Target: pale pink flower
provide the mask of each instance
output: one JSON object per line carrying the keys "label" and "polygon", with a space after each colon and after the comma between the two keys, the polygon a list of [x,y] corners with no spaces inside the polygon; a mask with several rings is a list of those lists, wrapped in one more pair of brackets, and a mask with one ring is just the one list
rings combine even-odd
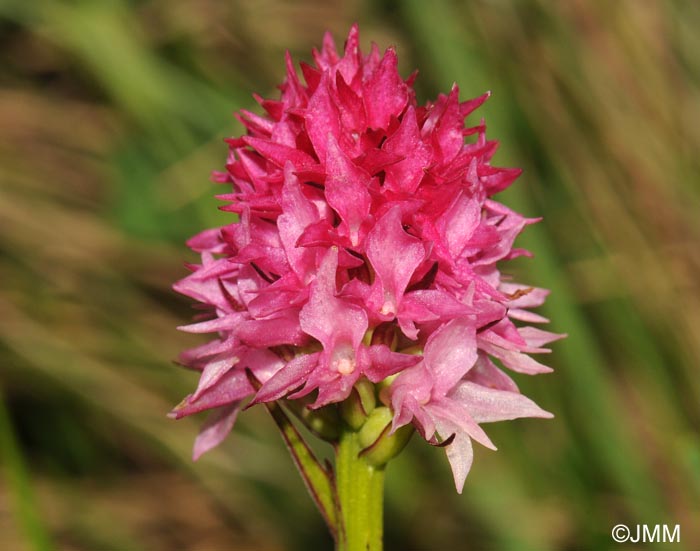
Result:
{"label": "pale pink flower", "polygon": [[[542,305],[548,292],[502,280],[497,263],[529,253],[512,245],[525,226],[533,222],[491,199],[516,179],[521,170],[492,167],[490,162],[498,143],[486,139],[484,122],[465,128],[464,120],[488,98],[488,94],[460,103],[457,87],[423,106],[417,104],[412,84],[398,75],[396,53],[390,48],[382,56],[375,44],[366,56],[360,50],[357,26],[352,27],[342,57],[327,34],[321,51],[313,51],[315,67],[302,63],[303,84],[288,54],[287,75],[278,100],[256,98],[265,112],[262,116],[242,109],[238,117],[248,130],[245,136],[227,140],[230,149],[225,171],[214,173],[214,180],[229,187],[223,209],[238,214],[238,220],[224,227],[203,231],[187,244],[203,258],[174,288],[204,305],[203,319],[181,329],[194,333],[216,333],[214,341],[181,354],[181,363],[201,372],[198,388],[171,413],[178,418],[205,410],[213,410],[195,445],[195,458],[222,441],[248,399],[250,404],[311,396],[311,408],[333,407],[347,398],[360,378],[382,386],[380,397],[394,412],[393,430],[411,422],[428,442],[444,444],[460,492],[472,460],[471,439],[493,448],[480,423],[516,418],[552,416],[520,394],[515,384],[492,360],[515,372],[534,374],[550,371],[529,355],[549,351],[542,347],[560,336],[513,322],[536,323],[548,321],[528,309]],[[262,384],[256,392],[252,379]]]}

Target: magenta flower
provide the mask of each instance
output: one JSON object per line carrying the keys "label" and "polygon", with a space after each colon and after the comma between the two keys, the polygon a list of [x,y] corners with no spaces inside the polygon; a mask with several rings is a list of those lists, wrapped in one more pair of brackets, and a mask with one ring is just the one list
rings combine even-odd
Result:
{"label": "magenta flower", "polygon": [[352,27],[341,57],[327,34],[321,52],[313,51],[315,66],[301,63],[302,83],[289,57],[279,100],[256,98],[266,113],[262,116],[242,109],[238,117],[248,130],[245,136],[227,140],[230,150],[225,172],[214,173],[214,179],[231,190],[219,197],[229,203],[222,209],[238,214],[237,222],[196,235],[187,244],[203,258],[174,288],[204,305],[203,321],[181,328],[188,332],[217,334],[211,342],[181,354],[182,363],[201,372],[198,388],[172,411],[176,418],[211,409],[212,413],[195,443],[195,458],[223,441],[243,405],[284,401],[318,411],[338,411],[338,404],[353,400],[354,389],[369,384],[391,421],[383,436],[410,424],[430,443],[444,445],[460,493],[472,461],[472,440],[496,449],[479,424],[521,417],[552,417],[519,392],[517,386],[493,360],[512,371],[531,375],[551,371],[530,356],[550,351],[543,347],[561,336],[525,325],[548,321],[529,310],[542,304],[548,292],[504,280],[497,263],[529,253],[512,245],[525,226],[533,222],[490,198],[513,183],[521,171],[491,166],[490,162],[498,143],[486,139],[484,122],[465,127],[465,119],[488,98],[488,94],[460,103],[457,87],[423,106],[417,105],[411,77],[405,80],[398,75],[396,52],[389,48],[382,56],[375,44],[367,56],[360,52],[357,26]]}

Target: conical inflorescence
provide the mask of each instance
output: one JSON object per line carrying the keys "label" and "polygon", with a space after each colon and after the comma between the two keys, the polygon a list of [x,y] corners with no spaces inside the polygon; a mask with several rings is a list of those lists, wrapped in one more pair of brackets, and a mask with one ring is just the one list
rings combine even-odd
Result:
{"label": "conical inflorescence", "polygon": [[401,79],[393,48],[381,55],[376,45],[364,56],[355,25],[340,56],[328,34],[320,51],[313,51],[314,66],[301,63],[302,82],[289,55],[280,99],[257,98],[264,115],[243,110],[237,115],[248,131],[244,136],[227,140],[230,148],[225,170],[213,178],[227,188],[224,210],[238,214],[231,224],[202,232],[187,243],[202,259],[174,289],[202,303],[202,319],[182,330],[216,335],[211,342],[183,353],[180,362],[201,372],[198,388],[172,411],[177,418],[208,410],[212,412],[195,443],[195,458],[216,445],[228,434],[240,409],[248,403],[303,401],[303,407],[322,411],[350,399],[358,384],[371,385],[381,406],[390,410],[390,432],[411,423],[426,441],[444,446],[460,492],[472,461],[472,439],[494,448],[479,424],[515,418],[552,416],[522,395],[504,369],[531,375],[551,370],[531,357],[560,336],[528,325],[548,321],[529,309],[542,305],[548,291],[508,281],[500,274],[498,263],[529,253],[513,246],[518,234],[533,221],[491,199],[516,179],[521,171],[489,164],[498,143],[486,139],[484,122],[467,127],[464,120],[486,100],[489,94],[460,103],[457,87],[423,106],[417,105],[412,77]]}

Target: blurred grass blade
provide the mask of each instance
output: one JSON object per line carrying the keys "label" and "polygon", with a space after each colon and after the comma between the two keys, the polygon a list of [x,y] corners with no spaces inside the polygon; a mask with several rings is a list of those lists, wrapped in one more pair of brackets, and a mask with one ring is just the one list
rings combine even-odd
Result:
{"label": "blurred grass blade", "polygon": [[20,448],[15,436],[10,416],[5,404],[1,387],[0,390],[0,453],[9,489],[15,502],[16,516],[32,551],[50,551],[52,547],[49,537],[41,521],[32,490],[28,471],[24,462]]}

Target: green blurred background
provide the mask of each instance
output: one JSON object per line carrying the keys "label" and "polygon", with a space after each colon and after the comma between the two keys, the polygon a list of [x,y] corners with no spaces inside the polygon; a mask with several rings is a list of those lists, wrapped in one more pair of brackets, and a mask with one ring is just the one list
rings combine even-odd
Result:
{"label": "green blurred background", "polygon": [[257,109],[250,94],[272,95],[283,76],[284,49],[307,61],[326,29],[333,31],[340,48],[351,22],[359,21],[364,45],[397,46],[404,77],[418,66],[421,103],[459,82],[464,100],[491,89],[493,96],[480,111],[489,125],[489,136],[502,141],[496,164],[524,167],[525,173],[501,201],[544,222],[529,228],[519,242],[536,256],[502,267],[523,281],[554,290],[543,313],[552,319],[551,329],[571,335],[553,347],[554,375],[516,379],[524,391],[557,416],[553,421],[525,420],[487,427],[500,451],[479,450],[463,496],[456,495],[444,454],[415,438],[408,452],[390,466],[387,483],[387,548],[406,550],[567,550],[616,548],[609,531],[616,524],[681,524],[681,545],[639,545],[639,549],[700,549],[700,91],[700,4],[692,1],[355,1],[201,0],[97,1],[1,0],[0,11],[0,550],[301,550],[330,548],[330,542],[269,417],[257,408],[247,411],[226,443],[194,465],[189,457],[200,419],[172,422],[164,416],[196,383],[196,376],[169,363],[196,340],[173,329],[191,317],[190,303],[169,290],[170,284],[185,273],[182,260],[195,260],[182,243],[189,235],[229,219],[217,209],[208,173],[223,166],[227,150],[221,138],[242,133],[231,113],[240,108]]}

